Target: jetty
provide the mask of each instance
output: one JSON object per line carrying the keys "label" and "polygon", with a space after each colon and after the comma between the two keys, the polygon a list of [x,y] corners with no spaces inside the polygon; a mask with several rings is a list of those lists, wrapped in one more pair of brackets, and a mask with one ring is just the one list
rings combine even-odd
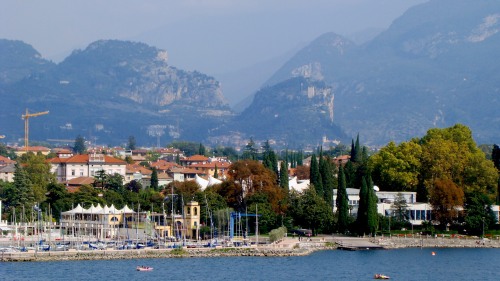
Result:
{"label": "jetty", "polygon": [[381,245],[370,242],[370,239],[366,238],[343,237],[335,237],[334,239],[333,237],[334,242],[338,245],[337,249],[342,250],[356,251],[359,250],[376,250],[383,249],[385,248]]}

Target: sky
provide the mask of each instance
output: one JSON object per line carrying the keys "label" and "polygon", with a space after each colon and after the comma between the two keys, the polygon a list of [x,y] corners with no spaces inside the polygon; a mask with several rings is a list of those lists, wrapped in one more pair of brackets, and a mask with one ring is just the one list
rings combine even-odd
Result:
{"label": "sky", "polygon": [[272,59],[297,50],[325,32],[334,32],[347,36],[369,29],[385,29],[410,7],[428,0],[104,0],[43,0],[0,0],[0,38],[21,40],[31,45],[45,57],[58,63],[76,49],[83,49],[92,42],[102,39],[117,39],[143,42],[167,51],[169,55],[169,63],[176,67],[187,70],[197,70],[210,75],[235,71]]}

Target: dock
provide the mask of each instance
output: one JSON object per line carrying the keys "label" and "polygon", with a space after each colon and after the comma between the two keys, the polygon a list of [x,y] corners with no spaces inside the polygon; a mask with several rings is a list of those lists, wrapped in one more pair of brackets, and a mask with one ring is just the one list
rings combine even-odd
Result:
{"label": "dock", "polygon": [[343,237],[336,237],[335,236],[334,241],[338,246],[337,248],[340,250],[356,251],[359,250],[376,250],[385,249],[383,246],[370,242],[368,238]]}

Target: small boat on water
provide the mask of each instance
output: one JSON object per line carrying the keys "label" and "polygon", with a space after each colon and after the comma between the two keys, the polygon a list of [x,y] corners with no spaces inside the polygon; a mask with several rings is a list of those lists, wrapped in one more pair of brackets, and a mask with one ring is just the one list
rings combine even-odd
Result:
{"label": "small boat on water", "polygon": [[374,277],[374,279],[390,279],[390,277],[386,275],[382,274],[375,274]]}
{"label": "small boat on water", "polygon": [[139,271],[152,271],[153,269],[153,267],[145,266],[137,266],[136,270]]}

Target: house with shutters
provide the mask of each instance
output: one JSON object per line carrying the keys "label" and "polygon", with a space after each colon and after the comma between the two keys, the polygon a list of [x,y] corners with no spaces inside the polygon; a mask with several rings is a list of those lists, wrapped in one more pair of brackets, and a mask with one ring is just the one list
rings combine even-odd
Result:
{"label": "house with shutters", "polygon": [[104,170],[106,174],[118,174],[125,178],[126,174],[126,161],[106,155],[93,153],[94,154],[80,154],[76,155],[70,154],[58,154],[58,156],[47,160],[51,166],[51,170],[56,176],[58,182],[66,183],[71,180],[80,177],[93,177],[97,175],[99,171]]}

